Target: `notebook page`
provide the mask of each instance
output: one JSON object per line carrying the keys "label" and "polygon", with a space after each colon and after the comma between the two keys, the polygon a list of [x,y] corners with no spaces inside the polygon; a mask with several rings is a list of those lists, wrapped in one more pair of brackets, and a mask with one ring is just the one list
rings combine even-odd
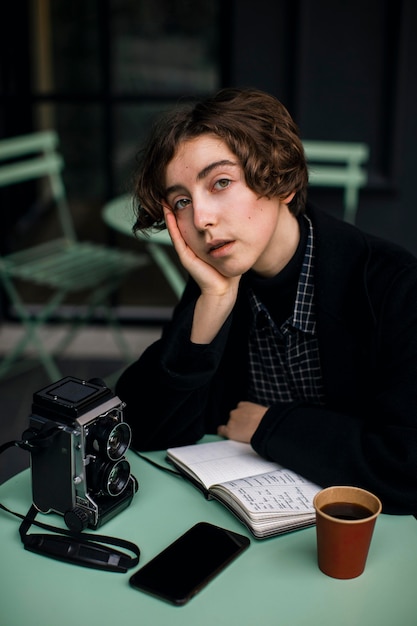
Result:
{"label": "notebook page", "polygon": [[229,481],[224,487],[235,500],[242,503],[251,517],[255,517],[259,515],[263,517],[297,514],[308,514],[314,512],[313,499],[316,494],[321,488],[298,475],[286,469],[282,469],[252,477]]}
{"label": "notebook page", "polygon": [[223,441],[211,442],[167,449],[167,455],[185,469],[191,470],[194,476],[198,477],[207,490],[213,484],[263,473],[282,468],[277,464],[266,460],[261,457],[247,444],[228,440]]}

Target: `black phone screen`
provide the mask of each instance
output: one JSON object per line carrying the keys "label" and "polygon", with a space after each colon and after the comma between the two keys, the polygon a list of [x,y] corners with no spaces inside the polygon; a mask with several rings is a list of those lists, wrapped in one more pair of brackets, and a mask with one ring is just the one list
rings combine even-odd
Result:
{"label": "black phone screen", "polygon": [[130,584],[135,588],[152,594],[178,605],[184,604],[201,589],[219,572],[238,555],[249,546],[250,541],[247,537],[205,522],[199,522],[187,531],[129,578]]}

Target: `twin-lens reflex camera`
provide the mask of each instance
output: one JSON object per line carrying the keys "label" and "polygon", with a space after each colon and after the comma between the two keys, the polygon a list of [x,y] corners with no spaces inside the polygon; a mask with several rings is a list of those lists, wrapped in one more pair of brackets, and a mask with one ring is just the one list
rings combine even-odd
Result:
{"label": "twin-lens reflex camera", "polygon": [[131,441],[131,431],[129,425],[123,421],[123,409],[125,405],[99,378],[85,381],[72,377],[66,377],[34,393],[29,428],[23,435],[30,446],[33,503],[37,510],[43,513],[55,512],[64,516],[65,523],[71,530],[80,531],[88,527],[95,529],[129,506],[138,487],[138,481],[130,474],[130,465],[125,456]]}

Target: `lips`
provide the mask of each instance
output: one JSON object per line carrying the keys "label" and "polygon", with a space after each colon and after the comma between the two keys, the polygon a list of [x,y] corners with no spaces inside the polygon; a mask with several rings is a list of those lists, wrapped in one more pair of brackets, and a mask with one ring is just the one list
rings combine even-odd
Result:
{"label": "lips", "polygon": [[232,242],[229,240],[216,240],[211,242],[207,245],[207,252],[210,253]]}
{"label": "lips", "polygon": [[234,248],[235,242],[234,240],[223,240],[217,239],[209,242],[206,248],[208,257],[209,255],[212,260],[219,260],[227,258],[231,255]]}

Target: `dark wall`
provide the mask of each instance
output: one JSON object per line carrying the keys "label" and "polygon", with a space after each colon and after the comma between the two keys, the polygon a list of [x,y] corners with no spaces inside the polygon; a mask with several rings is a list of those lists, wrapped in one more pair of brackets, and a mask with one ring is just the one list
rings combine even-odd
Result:
{"label": "dark wall", "polygon": [[[349,141],[364,141],[370,145],[369,182],[361,194],[357,224],[364,229],[399,242],[417,255],[417,195],[414,151],[417,144],[417,1],[412,0],[220,0],[220,28],[224,39],[221,58],[223,83],[235,86],[255,86],[275,94],[288,107],[298,124],[303,138]],[[28,66],[30,55],[30,40],[28,29],[29,2],[22,0],[7,8],[7,19],[0,20],[0,136],[9,136],[31,130],[33,103],[30,96],[30,74]],[[342,193],[338,191],[311,189],[311,199],[330,212],[341,213]],[[105,6],[97,0],[97,7]]]}
{"label": "dark wall", "polygon": [[[287,106],[298,124],[303,138],[343,141],[364,141],[370,145],[369,182],[361,194],[357,224],[363,229],[398,242],[417,254],[417,195],[414,151],[417,144],[417,2],[412,0],[258,0],[235,0],[234,5],[233,36],[230,82],[236,86],[253,86],[272,92]],[[336,215],[341,209],[341,193],[312,189],[311,199]]]}

